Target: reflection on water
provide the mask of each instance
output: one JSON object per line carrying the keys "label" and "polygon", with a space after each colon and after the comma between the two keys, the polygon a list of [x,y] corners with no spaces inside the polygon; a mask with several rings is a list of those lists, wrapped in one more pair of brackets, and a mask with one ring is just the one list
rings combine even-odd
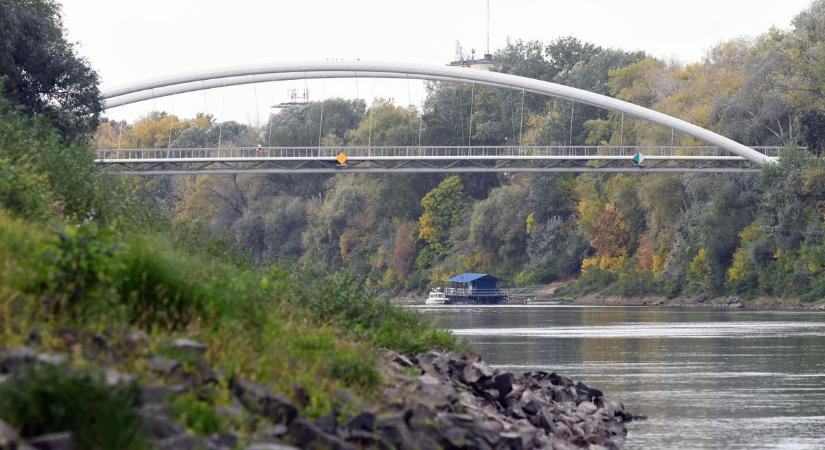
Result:
{"label": "reflection on water", "polygon": [[651,420],[631,424],[627,446],[631,449],[682,449],[703,448],[726,449],[775,448],[790,449],[825,449],[825,314],[809,313],[722,311],[689,311],[659,308],[508,306],[504,307],[427,307],[419,310],[434,317],[438,324],[466,338],[490,363],[512,370],[556,370],[604,390],[610,396],[623,401],[630,412],[649,416]]}

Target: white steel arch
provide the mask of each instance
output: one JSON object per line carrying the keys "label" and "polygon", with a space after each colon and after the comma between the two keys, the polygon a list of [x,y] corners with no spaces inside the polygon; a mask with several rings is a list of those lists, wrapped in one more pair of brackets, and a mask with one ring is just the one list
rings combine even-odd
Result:
{"label": "white steel arch", "polygon": [[220,87],[286,80],[329,78],[404,78],[437,81],[455,81],[499,87],[566,99],[626,114],[641,119],[653,122],[722,148],[761,165],[774,162],[775,158],[769,157],[738,142],[685,121],[644,107],[592,92],[558,84],[509,74],[459,67],[402,63],[357,61],[351,62],[335,61],[264,64],[197,72],[132,84],[103,92],[104,106],[108,109],[154,98]]}

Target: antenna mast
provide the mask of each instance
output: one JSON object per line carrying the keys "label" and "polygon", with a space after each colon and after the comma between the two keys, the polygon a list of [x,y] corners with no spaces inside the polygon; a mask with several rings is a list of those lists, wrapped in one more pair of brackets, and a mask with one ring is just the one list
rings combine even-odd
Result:
{"label": "antenna mast", "polygon": [[487,14],[487,28],[486,49],[486,55],[490,55],[490,0],[486,0]]}

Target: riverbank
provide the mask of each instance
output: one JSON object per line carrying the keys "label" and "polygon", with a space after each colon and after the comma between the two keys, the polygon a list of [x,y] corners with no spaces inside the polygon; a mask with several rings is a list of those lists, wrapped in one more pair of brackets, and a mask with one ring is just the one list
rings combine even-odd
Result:
{"label": "riverbank", "polygon": [[[26,346],[0,350],[0,448],[23,448],[64,450],[112,445],[118,448],[211,449],[287,450],[297,448],[322,448],[346,450],[360,448],[432,449],[443,448],[532,449],[621,448],[626,434],[625,423],[634,419],[621,404],[604,396],[603,392],[554,373],[536,372],[517,374],[490,368],[477,354],[430,351],[409,357],[388,350],[381,355],[378,366],[381,373],[380,398],[365,398],[345,389],[328,393],[336,398],[335,407],[323,416],[307,414],[312,400],[298,385],[288,397],[240,374],[228,375],[211,362],[209,346],[187,338],[157,343],[140,330],[89,334],[68,328],[52,332],[32,332]],[[60,428],[43,434],[31,426],[14,428],[3,420],[18,422],[32,413]],[[97,425],[79,422],[75,417],[95,416],[112,414]]]}
{"label": "riverbank", "polygon": [[743,299],[737,296],[731,296],[715,298],[703,295],[693,297],[669,299],[661,296],[629,296],[607,295],[595,293],[580,296],[573,299],[558,299],[562,304],[592,306],[634,306],[663,307],[693,309],[726,310],[788,311],[825,311],[825,300],[814,302],[804,302],[798,299],[783,299],[763,297],[752,299]]}

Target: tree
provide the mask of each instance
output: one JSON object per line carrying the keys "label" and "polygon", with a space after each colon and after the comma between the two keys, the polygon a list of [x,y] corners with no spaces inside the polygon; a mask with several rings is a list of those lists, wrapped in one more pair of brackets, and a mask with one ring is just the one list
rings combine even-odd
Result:
{"label": "tree", "polygon": [[521,267],[526,260],[527,242],[527,232],[528,204],[529,188],[519,185],[506,185],[495,189],[491,192],[488,198],[475,204],[471,214],[469,241],[474,253],[489,256],[489,263],[511,270]]}
{"label": "tree", "polygon": [[58,129],[64,137],[69,139],[85,137],[93,133],[97,126],[102,104],[98,87],[98,77],[86,61],[77,55],[73,44],[66,40],[59,4],[54,0],[0,0],[0,29],[4,31],[0,51],[0,93],[22,106],[28,114],[46,116]]}
{"label": "tree", "polygon": [[468,200],[463,190],[461,179],[455,175],[445,179],[435,188],[424,196],[422,200],[423,213],[420,218],[419,222],[421,238],[426,242],[433,253],[438,257],[445,257],[450,249],[449,240],[451,228],[460,223],[468,209]]}

